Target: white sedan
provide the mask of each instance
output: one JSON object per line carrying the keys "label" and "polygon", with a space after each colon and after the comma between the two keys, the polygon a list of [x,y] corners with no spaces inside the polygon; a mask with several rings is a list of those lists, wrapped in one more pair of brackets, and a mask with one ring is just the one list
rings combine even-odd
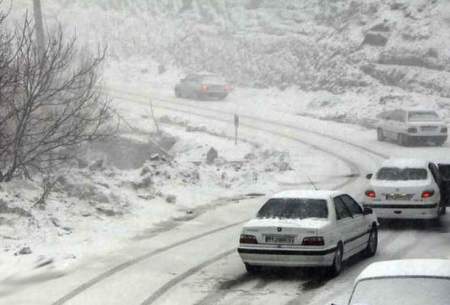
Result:
{"label": "white sedan", "polygon": [[416,305],[446,305],[450,304],[450,260],[446,259],[409,259],[407,260],[398,260],[379,262],[374,263],[365,268],[355,281],[352,293],[348,305],[397,305],[401,304]]}
{"label": "white sedan", "polygon": [[277,194],[270,198],[262,207],[255,218],[243,226],[238,252],[245,265],[248,272],[256,272],[262,266],[312,267],[321,266],[329,267],[332,274],[336,275],[340,273],[343,261],[351,256],[363,251],[367,256],[372,256],[377,252],[378,236],[377,230],[378,224],[376,217],[370,208],[363,209],[350,195],[337,191],[286,191]]}
{"label": "white sedan", "polygon": [[398,144],[406,146],[414,142],[425,142],[430,141],[438,145],[442,145],[447,139],[447,134],[448,130],[446,124],[435,111],[429,110],[414,109],[408,110],[397,109],[392,111],[383,112],[378,116],[379,120],[377,128],[377,137],[379,141],[383,141],[386,139],[390,139],[398,142]]}
{"label": "white sedan", "polygon": [[436,219],[445,212],[445,204],[441,199],[441,193],[439,184],[440,178],[439,168],[434,163],[423,160],[409,159],[389,159],[384,162],[375,175],[368,175],[369,180],[369,186],[365,192],[364,206],[372,208],[375,212],[378,218],[397,218],[420,219]]}

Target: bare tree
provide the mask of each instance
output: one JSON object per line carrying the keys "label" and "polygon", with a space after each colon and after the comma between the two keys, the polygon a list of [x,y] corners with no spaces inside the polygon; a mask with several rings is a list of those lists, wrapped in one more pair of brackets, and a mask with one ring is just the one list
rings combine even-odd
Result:
{"label": "bare tree", "polygon": [[0,149],[0,181],[8,181],[19,175],[29,176],[35,171],[47,171],[74,157],[74,149],[82,143],[99,139],[110,134],[107,127],[110,118],[109,101],[95,88],[99,82],[99,69],[105,55],[105,50],[98,51],[95,56],[76,47],[76,37],[66,40],[61,29],[49,34],[43,49],[40,49],[34,37],[34,28],[27,16],[21,30],[16,32],[14,44],[10,44],[8,51],[13,54],[12,61],[7,64],[4,70],[12,71],[14,81],[13,92],[7,91],[7,97],[1,99],[2,112],[8,114],[3,120],[6,128],[2,130]]}

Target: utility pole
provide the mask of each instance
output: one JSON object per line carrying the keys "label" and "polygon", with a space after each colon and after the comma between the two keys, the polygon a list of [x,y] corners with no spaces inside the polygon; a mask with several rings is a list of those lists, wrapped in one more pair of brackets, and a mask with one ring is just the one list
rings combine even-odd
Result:
{"label": "utility pole", "polygon": [[34,15],[34,19],[36,35],[37,42],[40,52],[44,52],[43,51],[45,47],[45,40],[43,22],[42,14],[41,1],[39,0],[33,0]]}

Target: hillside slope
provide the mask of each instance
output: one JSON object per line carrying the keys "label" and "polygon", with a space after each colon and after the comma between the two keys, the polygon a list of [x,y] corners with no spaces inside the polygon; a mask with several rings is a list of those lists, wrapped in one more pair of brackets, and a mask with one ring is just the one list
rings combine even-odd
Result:
{"label": "hillside slope", "polygon": [[[421,103],[425,98],[431,107],[445,107],[450,96],[450,60],[448,52],[450,41],[450,2],[443,0],[378,0],[358,1],[342,0],[286,1],[252,0],[243,1],[235,0],[160,0],[87,0],[65,1],[48,0],[45,4],[46,20],[49,27],[57,20],[62,21],[70,32],[74,31],[90,45],[108,45],[111,58],[122,61],[136,57],[186,71],[208,71],[220,73],[238,85],[263,88],[276,87],[283,89],[292,85],[307,91],[325,90],[333,94],[353,93],[365,95],[371,104],[378,103],[389,106],[389,101],[407,100],[413,104]],[[22,9],[27,3],[23,1],[15,3],[15,8]]]}

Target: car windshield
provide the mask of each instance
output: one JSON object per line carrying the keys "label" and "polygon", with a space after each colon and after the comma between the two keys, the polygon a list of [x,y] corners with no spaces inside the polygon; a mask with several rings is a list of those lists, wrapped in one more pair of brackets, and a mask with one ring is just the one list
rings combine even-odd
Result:
{"label": "car windshield", "polygon": [[327,201],[320,199],[306,199],[286,198],[288,199],[280,198],[277,198],[268,200],[257,214],[257,218],[281,218],[294,219],[317,218],[327,218],[328,216]]}
{"label": "car windshield", "polygon": [[417,278],[405,277],[403,278],[389,278],[365,280],[358,283],[352,295],[349,305],[365,304],[370,305],[449,305],[450,297],[450,279],[446,278]]}
{"label": "car windshield", "polygon": [[436,112],[432,111],[414,111],[408,113],[408,119],[410,122],[435,121],[440,121],[440,119]]}
{"label": "car windshield", "polygon": [[376,176],[377,180],[397,181],[402,180],[427,180],[427,170],[423,168],[409,168],[387,167],[383,167],[378,171]]}

